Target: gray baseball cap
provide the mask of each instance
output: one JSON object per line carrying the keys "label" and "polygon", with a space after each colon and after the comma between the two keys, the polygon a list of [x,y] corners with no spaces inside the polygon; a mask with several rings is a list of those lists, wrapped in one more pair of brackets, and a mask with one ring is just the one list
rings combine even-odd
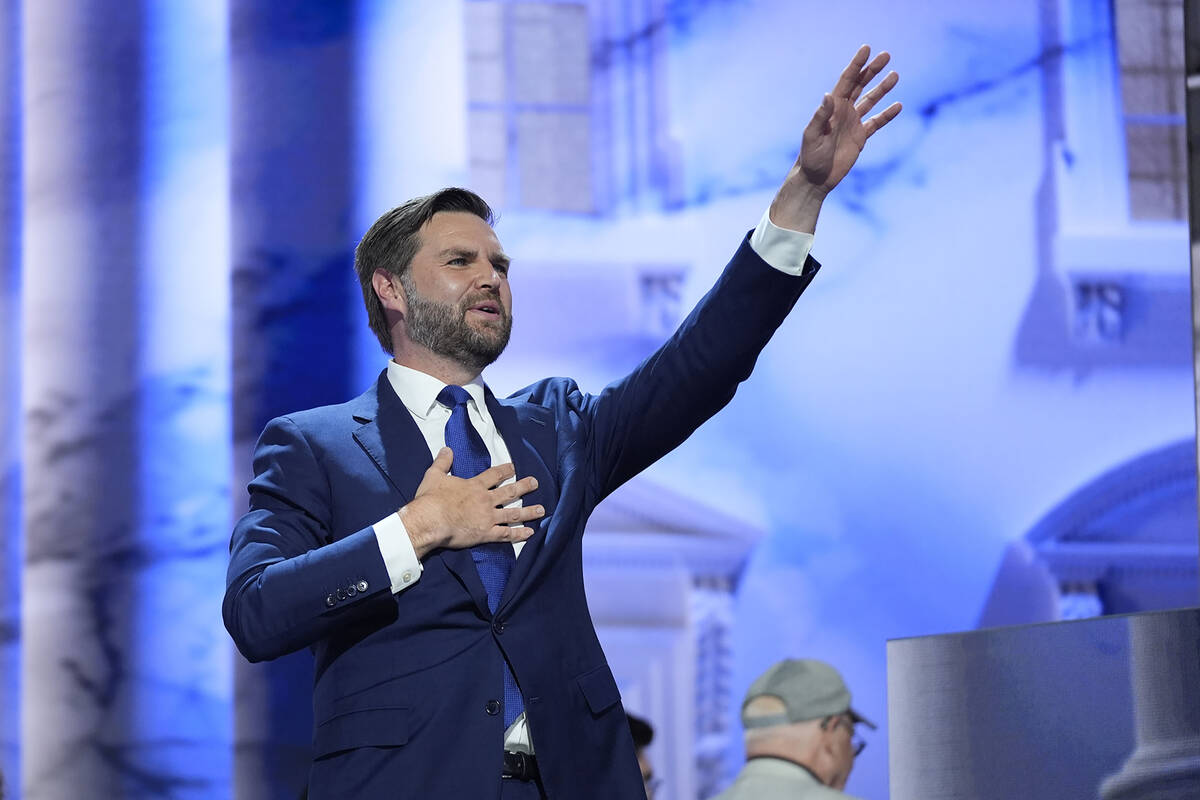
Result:
{"label": "gray baseball cap", "polygon": [[[829,664],[813,659],[786,659],[775,664],[751,684],[746,693],[742,708],[743,728],[760,728],[818,719],[847,713],[855,723],[863,723],[873,730],[877,726],[850,706],[851,696],[840,674]],[[757,716],[748,720],[745,715],[745,708],[752,700],[764,696],[776,697],[784,703],[787,712],[765,716]]]}

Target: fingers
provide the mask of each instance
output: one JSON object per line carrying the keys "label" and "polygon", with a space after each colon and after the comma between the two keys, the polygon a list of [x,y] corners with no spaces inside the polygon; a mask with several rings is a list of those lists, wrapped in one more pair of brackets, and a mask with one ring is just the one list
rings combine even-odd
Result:
{"label": "fingers", "polygon": [[515,475],[515,466],[510,462],[488,468],[472,479],[477,482],[483,484],[486,488],[491,489],[497,486]]}
{"label": "fingers", "polygon": [[491,534],[490,541],[507,542],[514,542],[527,540],[533,535],[534,530],[527,526],[494,526],[491,530]]}
{"label": "fingers", "polygon": [[881,82],[867,93],[857,105],[855,109],[860,118],[864,117],[882,98],[896,86],[899,80],[898,74],[893,71],[888,74]]}
{"label": "fingers", "polygon": [[515,525],[539,519],[545,515],[545,508],[540,505],[526,506],[495,509],[493,519],[494,525]]}
{"label": "fingers", "polygon": [[883,111],[863,123],[863,127],[868,138],[875,132],[881,128],[897,116],[902,109],[902,104],[896,101]]}
{"label": "fingers", "polygon": [[860,73],[857,77],[856,83],[849,96],[849,99],[856,100],[860,94],[882,70],[890,60],[890,54],[885,51],[878,54]]}
{"label": "fingers", "polygon": [[513,542],[527,540],[534,532],[534,528],[528,525],[520,524],[539,519],[544,515],[544,508],[540,506],[532,506],[527,508],[497,509],[498,515],[502,516],[490,530],[489,541]]}
{"label": "fingers", "polygon": [[529,476],[506,486],[500,485],[515,475],[515,466],[511,463],[505,463],[488,469],[478,475],[474,480],[486,486],[490,491],[497,506],[506,504],[532,491],[537,488],[538,483],[535,477]]}
{"label": "fingers", "polygon": [[864,66],[867,62],[870,52],[870,47],[864,43],[858,50],[850,62],[840,75],[834,87],[833,94],[840,97],[850,98],[857,85]]}
{"label": "fingers", "polygon": [[442,447],[438,452],[427,472],[435,472],[442,475],[449,473],[453,460],[453,451],[448,447]]}
{"label": "fingers", "polygon": [[832,94],[826,93],[820,105],[816,110],[805,131],[806,135],[813,135],[828,132],[830,124],[835,108],[835,102]]}
{"label": "fingers", "polygon": [[530,476],[510,484],[490,489],[495,506],[506,505],[536,489],[538,485],[536,478]]}

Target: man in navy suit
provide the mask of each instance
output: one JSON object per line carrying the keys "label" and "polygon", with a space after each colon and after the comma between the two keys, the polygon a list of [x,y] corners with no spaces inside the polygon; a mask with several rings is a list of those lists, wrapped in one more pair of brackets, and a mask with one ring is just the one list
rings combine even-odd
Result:
{"label": "man in navy suit", "polygon": [[505,348],[511,322],[508,265],[485,202],[467,190],[449,189],[408,202],[378,219],[360,242],[355,258],[372,329],[393,357],[373,388],[345,404],[300,412],[271,421],[256,446],[249,511],[234,528],[223,613],[240,652],[255,662],[309,647],[315,656],[313,798],[552,798],[556,800],[642,798],[644,789],[617,687],[591,624],[583,589],[581,535],[590,512],[611,491],[673,448],[726,403],[819,267],[807,254],[822,201],[853,165],[866,139],[900,112],[896,102],[872,118],[866,115],[898,81],[894,72],[867,91],[889,58],[862,47],[805,128],[800,155],[762,220],[676,334],[632,373],[593,396],[567,378],[544,379],[506,399],[495,398],[479,375]]}

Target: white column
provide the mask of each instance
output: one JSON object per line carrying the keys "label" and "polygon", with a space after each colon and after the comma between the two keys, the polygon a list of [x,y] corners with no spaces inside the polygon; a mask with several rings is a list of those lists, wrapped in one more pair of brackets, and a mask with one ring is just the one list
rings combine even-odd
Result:
{"label": "white column", "polygon": [[696,797],[712,797],[727,784],[725,773],[725,755],[731,740],[738,735],[737,720],[730,712],[739,690],[733,686],[734,657],[731,633],[736,620],[734,605],[732,575],[694,575],[690,596],[692,633],[695,638],[696,658],[695,722],[696,726],[694,757]]}
{"label": "white column", "polygon": [[40,0],[23,3],[24,184],[23,321],[24,506],[25,558],[22,585],[22,798],[169,796],[175,798],[229,797],[230,687],[227,646],[218,614],[228,532],[228,386],[225,97],[225,18],[221,4],[113,4],[99,0]]}
{"label": "white column", "polygon": [[1179,800],[1196,797],[1200,781],[1200,610],[1189,610],[1141,614],[1130,619],[1131,665],[1136,737],[1135,749],[1119,772],[1104,781],[1099,795],[1105,800]]}
{"label": "white column", "polygon": [[23,270],[23,385],[25,472],[23,513],[26,541],[22,594],[23,648],[22,778],[25,797],[121,796],[125,786],[110,754],[119,760],[137,710],[127,659],[138,601],[127,574],[138,558],[137,367],[137,288],[142,44],[139,6],[106,15],[101,2],[48,1],[23,3],[25,211]]}
{"label": "white column", "polygon": [[[356,128],[354,149],[356,185],[351,234],[355,240],[384,212],[413,197],[428,194],[447,186],[469,186],[479,192],[483,188],[469,184],[467,161],[467,59],[464,3],[450,0],[356,0],[355,87]],[[366,324],[360,294],[350,297],[351,318],[364,320],[355,327],[355,386],[365,389],[378,375],[387,359]],[[398,86],[397,76],[419,74],[421,78]],[[485,199],[498,206],[504,198],[485,195]]]}
{"label": "white column", "polygon": [[889,749],[889,779],[891,795],[898,797],[921,797],[930,800],[949,800],[978,796],[972,775],[973,755],[970,748],[966,698],[967,689],[966,660],[962,654],[963,637],[941,636],[889,642],[887,650]]}

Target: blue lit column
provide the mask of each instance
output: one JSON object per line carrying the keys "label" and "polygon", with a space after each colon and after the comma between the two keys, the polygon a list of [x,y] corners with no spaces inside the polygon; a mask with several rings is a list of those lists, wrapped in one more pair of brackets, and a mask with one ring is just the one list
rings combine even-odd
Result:
{"label": "blue lit column", "polygon": [[[141,237],[138,264],[138,522],[140,562],[131,575],[137,599],[133,633],[137,715],[133,751],[168,781],[170,798],[232,798],[233,740],[231,645],[223,626],[220,607],[228,556],[232,454],[230,312],[228,11],[224,0],[197,2],[145,2],[140,201]],[[146,781],[126,779],[125,786],[146,791]]]}
{"label": "blue lit column", "polygon": [[18,796],[20,682],[19,597],[21,558],[19,436],[20,382],[20,116],[19,7],[12,2],[0,6],[0,180],[0,782],[10,796]]}
{"label": "blue lit column", "polygon": [[[306,0],[285,4],[270,0],[234,0],[230,7],[231,91],[233,318],[234,507],[244,511],[251,452],[257,436],[271,417],[308,407],[342,401],[364,390],[353,379],[355,330],[363,317],[351,313],[358,290],[351,257],[359,232],[352,226],[354,143],[355,4]],[[239,799],[297,796],[307,779],[311,738],[312,660],[306,651],[265,664],[252,665],[235,654],[236,716],[236,794]],[[419,77],[397,77],[397,90]]]}
{"label": "blue lit column", "polygon": [[29,799],[69,797],[228,798],[230,782],[230,670],[219,610],[229,515],[227,191],[224,110],[225,17],[219,2],[195,11],[174,3],[114,4],[100,0],[39,0],[23,4],[24,190],[25,220],[22,269],[25,564],[22,585],[22,796]]}

